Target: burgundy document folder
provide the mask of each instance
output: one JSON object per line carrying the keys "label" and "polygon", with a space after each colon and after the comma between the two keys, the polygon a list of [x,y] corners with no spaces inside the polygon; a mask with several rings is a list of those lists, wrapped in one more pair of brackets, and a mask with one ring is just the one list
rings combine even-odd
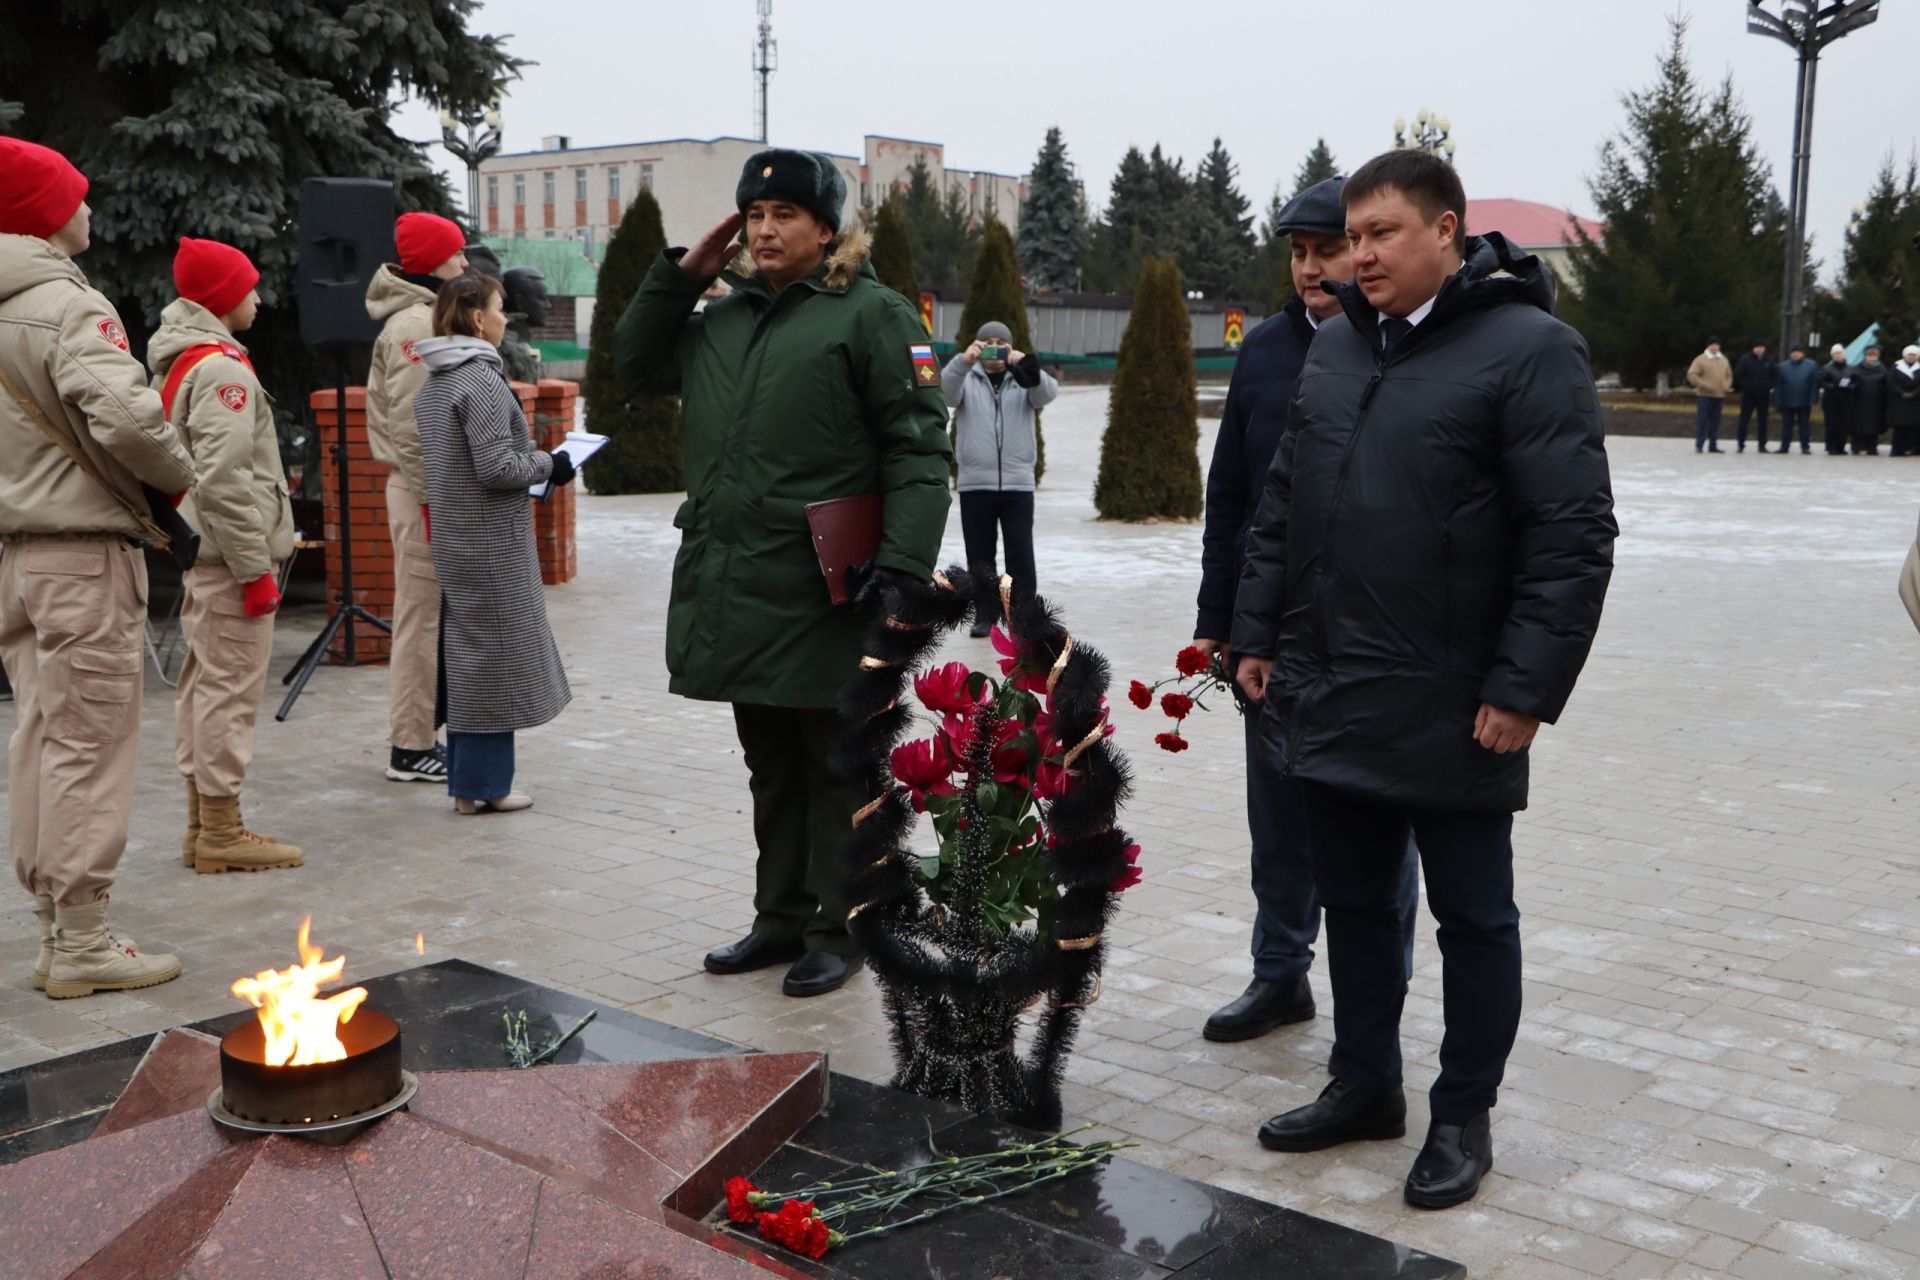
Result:
{"label": "burgundy document folder", "polygon": [[809,504],[805,508],[805,515],[832,604],[847,604],[853,596],[847,580],[847,570],[854,566],[871,562],[880,550],[885,499],[878,492]]}

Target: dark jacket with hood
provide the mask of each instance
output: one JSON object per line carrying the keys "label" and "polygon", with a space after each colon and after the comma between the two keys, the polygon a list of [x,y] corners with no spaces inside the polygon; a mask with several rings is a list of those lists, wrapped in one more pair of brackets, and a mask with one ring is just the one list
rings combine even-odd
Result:
{"label": "dark jacket with hood", "polygon": [[1245,541],[1286,423],[1289,405],[1315,331],[1301,298],[1296,292],[1277,313],[1249,331],[1233,371],[1207,479],[1202,567],[1195,636],[1223,641],[1231,638],[1235,596],[1245,565]]}
{"label": "dark jacket with hood", "polygon": [[1771,357],[1748,351],[1736,362],[1733,375],[1733,388],[1742,395],[1744,400],[1759,403],[1768,399],[1775,386],[1777,378],[1777,365]]}
{"label": "dark jacket with hood", "polygon": [[1302,371],[1289,422],[1249,538],[1232,640],[1235,652],[1274,659],[1261,728],[1265,755],[1281,773],[1394,804],[1502,813],[1527,805],[1528,752],[1497,755],[1474,742],[1473,728],[1481,702],[1553,722],[1561,714],[1592,645],[1611,572],[1615,524],[1599,406],[1584,340],[1552,315],[1552,283],[1539,262],[1494,234],[1467,240],[1465,265],[1444,283],[1428,316],[1383,359],[1378,314],[1354,285],[1336,286],[1346,313],[1322,325]]}

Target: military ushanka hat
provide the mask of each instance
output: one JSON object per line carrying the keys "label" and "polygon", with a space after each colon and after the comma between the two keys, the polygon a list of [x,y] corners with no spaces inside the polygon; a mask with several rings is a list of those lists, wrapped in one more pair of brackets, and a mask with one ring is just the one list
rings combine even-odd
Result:
{"label": "military ushanka hat", "polygon": [[816,218],[835,232],[839,230],[847,192],[845,180],[837,166],[825,155],[785,149],[768,149],[757,153],[746,162],[736,188],[736,206],[743,214],[752,202],[758,200],[780,200],[805,208]]}

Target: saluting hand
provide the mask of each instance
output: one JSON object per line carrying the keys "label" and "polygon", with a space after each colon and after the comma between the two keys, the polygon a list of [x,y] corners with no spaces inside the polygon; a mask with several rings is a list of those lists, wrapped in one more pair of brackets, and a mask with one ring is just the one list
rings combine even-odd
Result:
{"label": "saluting hand", "polygon": [[737,251],[735,241],[745,222],[744,215],[736,212],[719,223],[687,250],[679,262],[681,269],[691,275],[702,278],[713,278],[732,260]]}
{"label": "saluting hand", "polygon": [[1533,743],[1542,722],[1537,718],[1482,703],[1477,716],[1474,732],[1475,741],[1484,748],[1499,754],[1507,754],[1525,749]]}

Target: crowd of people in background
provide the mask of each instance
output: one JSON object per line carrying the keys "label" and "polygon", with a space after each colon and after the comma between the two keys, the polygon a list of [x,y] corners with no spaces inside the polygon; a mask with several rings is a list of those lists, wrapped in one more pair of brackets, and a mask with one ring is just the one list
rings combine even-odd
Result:
{"label": "crowd of people in background", "polygon": [[1890,456],[1920,456],[1920,345],[1908,345],[1893,365],[1884,364],[1878,343],[1867,345],[1858,364],[1850,363],[1845,346],[1834,344],[1825,365],[1815,365],[1804,344],[1793,343],[1784,362],[1772,359],[1766,339],[1755,338],[1749,351],[1730,364],[1715,336],[1689,366],[1685,379],[1696,395],[1696,452],[1721,453],[1719,435],[1725,401],[1736,395],[1740,399],[1734,451],[1746,451],[1750,423],[1757,452],[1766,453],[1769,409],[1779,408],[1781,420],[1776,453],[1789,453],[1797,430],[1800,452],[1812,453],[1811,412],[1817,400],[1822,412],[1825,453],[1878,456],[1880,437],[1890,435]]}

